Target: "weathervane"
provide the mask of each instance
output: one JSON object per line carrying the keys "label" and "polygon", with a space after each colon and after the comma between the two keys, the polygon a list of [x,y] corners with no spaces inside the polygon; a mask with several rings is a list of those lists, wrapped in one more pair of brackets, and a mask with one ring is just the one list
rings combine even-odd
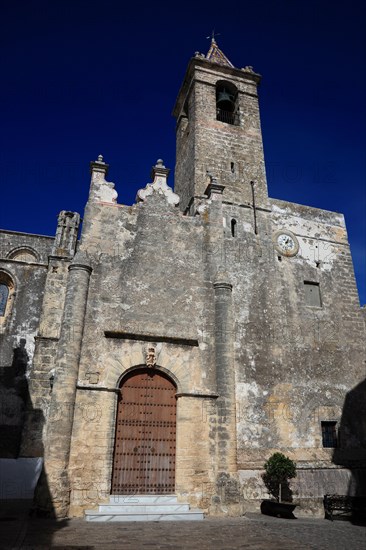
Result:
{"label": "weathervane", "polygon": [[210,39],[210,37],[213,42],[216,42],[215,37],[216,36],[222,35],[220,34],[222,33],[217,33],[216,34],[215,29],[213,29],[211,35],[207,36],[206,39]]}

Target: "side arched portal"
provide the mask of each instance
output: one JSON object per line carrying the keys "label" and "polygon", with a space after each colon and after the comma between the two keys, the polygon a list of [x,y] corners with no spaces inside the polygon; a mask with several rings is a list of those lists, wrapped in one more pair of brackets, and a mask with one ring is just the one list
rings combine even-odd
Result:
{"label": "side arched portal", "polygon": [[120,494],[160,494],[173,493],[175,489],[176,414],[176,388],[172,381],[165,375],[154,369],[143,368],[132,372],[122,381],[117,410],[116,428],[111,492],[115,495]]}

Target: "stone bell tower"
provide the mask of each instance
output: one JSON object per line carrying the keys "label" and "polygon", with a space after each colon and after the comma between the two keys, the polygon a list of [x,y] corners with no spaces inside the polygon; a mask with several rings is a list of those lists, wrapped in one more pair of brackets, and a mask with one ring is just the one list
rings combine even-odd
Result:
{"label": "stone bell tower", "polygon": [[183,211],[194,208],[194,202],[204,195],[208,182],[208,174],[214,177],[225,187],[224,200],[236,204],[252,204],[254,186],[256,206],[266,207],[268,198],[263,151],[257,91],[261,77],[250,67],[239,69],[235,68],[218,46],[213,37],[209,53],[205,56],[197,52],[189,64],[173,112],[177,120],[177,152],[175,178],[175,191],[181,196],[181,207]]}

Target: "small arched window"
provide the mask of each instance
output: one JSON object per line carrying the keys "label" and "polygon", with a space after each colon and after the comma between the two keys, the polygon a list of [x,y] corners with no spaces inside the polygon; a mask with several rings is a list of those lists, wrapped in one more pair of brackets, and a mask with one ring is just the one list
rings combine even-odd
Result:
{"label": "small arched window", "polygon": [[236,237],[237,235],[237,221],[234,219],[232,219],[231,222],[231,233],[232,237]]}
{"label": "small arched window", "polygon": [[0,325],[4,322],[5,318],[9,315],[11,308],[12,300],[14,292],[14,284],[12,279],[9,274],[3,271],[0,271]]}
{"label": "small arched window", "polygon": [[238,91],[235,85],[227,81],[218,81],[216,84],[216,117],[219,121],[234,125],[239,125],[238,95]]}
{"label": "small arched window", "polygon": [[6,284],[2,283],[0,283],[0,317],[4,317],[8,300],[9,294],[9,288]]}

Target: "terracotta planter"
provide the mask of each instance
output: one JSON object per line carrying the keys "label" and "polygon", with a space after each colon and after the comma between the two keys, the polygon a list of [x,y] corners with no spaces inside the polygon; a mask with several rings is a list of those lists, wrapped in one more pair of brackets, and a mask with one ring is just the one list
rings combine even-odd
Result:
{"label": "terracotta planter", "polygon": [[267,499],[262,501],[261,506],[261,513],[267,515],[289,519],[296,519],[293,512],[297,505],[293,503],[285,502],[279,502],[272,500]]}

